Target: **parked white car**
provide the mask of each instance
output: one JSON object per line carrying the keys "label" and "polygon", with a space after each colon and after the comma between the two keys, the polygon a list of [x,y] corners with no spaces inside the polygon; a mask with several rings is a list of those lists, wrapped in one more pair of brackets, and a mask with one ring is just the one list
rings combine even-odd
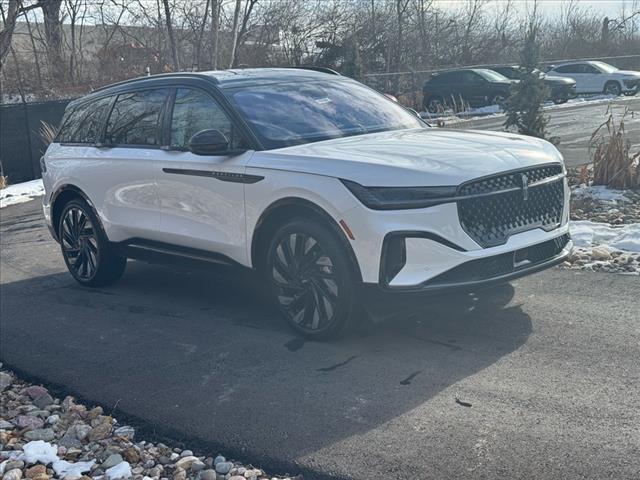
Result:
{"label": "parked white car", "polygon": [[547,141],[511,134],[429,128],[422,120],[388,98],[344,76],[295,69],[249,69],[194,74],[168,74],[122,82],[70,103],[58,134],[42,159],[45,217],[72,276],[83,285],[96,286],[110,283],[122,276],[128,258],[152,260],[167,258],[234,264],[257,270],[264,278],[283,316],[296,331],[317,339],[335,334],[353,322],[357,308],[403,294],[422,295],[459,288],[468,289],[499,283],[555,265],[567,257],[572,246],[568,229],[568,192],[562,155]]}
{"label": "parked white car", "polygon": [[597,61],[582,61],[562,64],[553,67],[546,73],[549,75],[555,75],[573,78],[576,82],[576,92],[584,94],[591,93],[604,93],[612,95],[619,95],[623,93],[626,95],[635,95],[640,89],[640,71],[620,70],[613,66],[603,62]]}

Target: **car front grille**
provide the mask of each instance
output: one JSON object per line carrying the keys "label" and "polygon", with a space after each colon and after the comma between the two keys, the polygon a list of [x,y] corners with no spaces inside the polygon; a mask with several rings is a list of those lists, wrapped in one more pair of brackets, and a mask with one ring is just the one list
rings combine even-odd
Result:
{"label": "car front grille", "polygon": [[541,228],[548,232],[560,226],[564,204],[564,177],[561,165],[546,165],[492,176],[462,184],[458,191],[458,213],[461,225],[467,234],[484,248],[492,247],[504,244],[511,235],[536,228]]}

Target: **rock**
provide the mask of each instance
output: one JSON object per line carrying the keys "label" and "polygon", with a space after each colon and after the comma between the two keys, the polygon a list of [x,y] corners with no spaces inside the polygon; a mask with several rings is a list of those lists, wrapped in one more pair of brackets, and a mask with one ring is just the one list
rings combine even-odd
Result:
{"label": "rock", "polygon": [[0,392],[1,392],[8,388],[8,387],[12,385],[13,381],[13,376],[5,372],[0,372]]}
{"label": "rock", "polygon": [[193,456],[193,452],[190,450],[184,450],[180,453],[180,457],[182,458],[190,456]]}
{"label": "rock", "polygon": [[223,456],[220,455],[216,456],[213,462],[214,466],[218,464],[219,463],[227,461],[225,460],[227,459]]}
{"label": "rock", "polygon": [[194,462],[198,462],[199,461],[197,457],[193,456],[187,456],[179,459],[175,464],[176,468],[181,468],[185,470],[188,470]]}
{"label": "rock", "polygon": [[83,424],[77,424],[73,426],[74,432],[74,434],[77,439],[82,441],[85,440],[92,429],[89,425]]}
{"label": "rock", "polygon": [[49,393],[45,393],[45,394],[39,396],[34,399],[33,402],[38,408],[43,409],[48,406],[52,404],[54,400],[53,399]]}
{"label": "rock", "polygon": [[22,476],[22,471],[19,469],[13,469],[5,472],[2,478],[2,480],[21,480]]}
{"label": "rock", "polygon": [[97,418],[102,415],[104,414],[102,407],[99,406],[92,409],[87,412],[87,420],[91,421]]}
{"label": "rock", "polygon": [[233,463],[224,461],[216,464],[215,468],[216,472],[220,474],[225,475],[234,467]]}
{"label": "rock", "polygon": [[41,465],[36,465],[26,470],[26,477],[32,479],[36,477],[38,475],[45,474],[46,476],[46,468],[45,466],[40,464]]}
{"label": "rock", "polygon": [[173,480],[186,480],[186,471],[182,469],[177,469],[173,476]]}
{"label": "rock", "polygon": [[42,473],[37,475],[31,480],[49,480],[49,475],[46,474],[46,473]]}
{"label": "rock", "polygon": [[33,400],[43,395],[48,394],[48,390],[41,386],[34,385],[24,389],[22,393],[27,395]]}
{"label": "rock", "polygon": [[158,458],[158,463],[160,463],[162,465],[166,465],[172,462],[171,461],[168,457],[167,457],[163,455]]}
{"label": "rock", "polygon": [[147,475],[151,477],[159,477],[162,472],[161,467],[157,466],[147,470]]}
{"label": "rock", "polygon": [[170,457],[169,457],[172,462],[174,462],[179,458],[180,458],[178,454],[174,452],[175,453],[171,453]]}
{"label": "rock", "polygon": [[190,470],[193,472],[199,472],[205,469],[206,467],[206,465],[201,461],[199,460],[191,464],[191,466]]}
{"label": "rock", "polygon": [[611,254],[606,247],[596,247],[592,249],[592,253],[591,255],[594,260],[610,260],[611,258]]}
{"label": "rock", "polygon": [[131,441],[133,440],[135,435],[135,431],[133,427],[129,426],[122,426],[114,430],[113,435],[116,436],[126,437]]}
{"label": "rock", "polygon": [[41,440],[47,442],[52,440],[56,437],[54,431],[50,428],[45,428],[43,429],[39,429],[27,431],[24,435],[24,438],[29,441],[36,441]]}
{"label": "rock", "polygon": [[105,421],[100,423],[91,429],[88,434],[88,440],[92,442],[99,441],[97,440],[102,440],[110,436],[112,430],[112,426],[110,422]]}
{"label": "rock", "polygon": [[11,423],[3,419],[0,419],[0,430],[10,430],[15,428],[14,424]]}
{"label": "rock", "polygon": [[82,445],[82,443],[75,435],[72,428],[71,428],[62,436],[58,442],[60,446],[71,449],[72,448],[80,448]]}
{"label": "rock", "polygon": [[52,425],[56,423],[60,420],[60,416],[56,414],[55,414],[48,416],[46,419],[46,423]]}
{"label": "rock", "polygon": [[229,480],[246,480],[245,476],[235,475],[231,477],[230,476]]}
{"label": "rock", "polygon": [[23,461],[21,460],[13,460],[15,461],[10,461],[5,464],[5,471],[8,471],[14,469],[23,469],[25,465]]}
{"label": "rock", "polygon": [[14,420],[14,424],[20,429],[28,429],[33,430],[42,428],[44,425],[44,421],[37,417],[26,415],[18,415]]}
{"label": "rock", "polygon": [[216,480],[217,476],[215,470],[209,469],[201,472],[200,477],[201,480]]}
{"label": "rock", "polygon": [[125,460],[131,464],[136,464],[140,462],[140,454],[136,448],[132,447],[130,447],[122,452],[122,456],[123,456]]}
{"label": "rock", "polygon": [[118,464],[124,462],[123,457],[119,454],[111,454],[103,463],[102,461],[101,467],[106,470]]}

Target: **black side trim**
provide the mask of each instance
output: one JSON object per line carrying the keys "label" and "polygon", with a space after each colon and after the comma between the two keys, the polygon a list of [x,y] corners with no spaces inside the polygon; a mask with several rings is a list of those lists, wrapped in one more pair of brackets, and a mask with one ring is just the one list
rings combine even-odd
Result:
{"label": "black side trim", "polygon": [[222,181],[235,183],[252,184],[256,183],[266,178],[263,176],[225,172],[220,172],[204,170],[168,168],[162,168],[163,172],[172,174],[196,176],[211,177]]}
{"label": "black side trim", "polygon": [[117,253],[123,256],[134,259],[155,263],[183,264],[187,263],[203,263],[233,266],[241,266],[237,262],[226,256],[220,253],[180,246],[159,242],[136,238],[122,242],[112,244]]}

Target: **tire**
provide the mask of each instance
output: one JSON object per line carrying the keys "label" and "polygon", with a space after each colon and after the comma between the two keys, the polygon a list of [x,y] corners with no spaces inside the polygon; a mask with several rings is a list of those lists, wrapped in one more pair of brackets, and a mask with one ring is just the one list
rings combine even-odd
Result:
{"label": "tire", "polygon": [[491,96],[490,103],[492,105],[497,105],[501,107],[506,103],[507,98],[504,94],[500,93],[498,93]]}
{"label": "tire", "polygon": [[553,103],[557,105],[566,103],[568,101],[568,97],[565,95],[559,95],[552,98]]}
{"label": "tire", "polygon": [[628,91],[622,93],[626,96],[634,96],[639,92],[634,90],[635,91]]}
{"label": "tire", "polygon": [[603,93],[618,96],[621,94],[622,89],[620,83],[616,81],[609,81],[605,84],[604,88]]}
{"label": "tire", "polygon": [[288,222],[276,230],[270,242],[265,258],[264,272],[274,302],[289,325],[298,333],[309,339],[322,340],[334,337],[348,329],[355,324],[356,310],[354,273],[345,248],[336,237],[335,233],[318,223],[299,218]]}
{"label": "tire", "polygon": [[430,96],[425,100],[424,105],[425,110],[431,113],[438,113],[446,108],[446,104],[443,98],[438,96]]}
{"label": "tire", "polygon": [[105,286],[114,282],[123,275],[126,265],[127,259],[115,254],[93,210],[84,200],[74,199],[65,204],[59,219],[58,232],[62,254],[67,268],[76,281],[82,285],[93,287]]}

